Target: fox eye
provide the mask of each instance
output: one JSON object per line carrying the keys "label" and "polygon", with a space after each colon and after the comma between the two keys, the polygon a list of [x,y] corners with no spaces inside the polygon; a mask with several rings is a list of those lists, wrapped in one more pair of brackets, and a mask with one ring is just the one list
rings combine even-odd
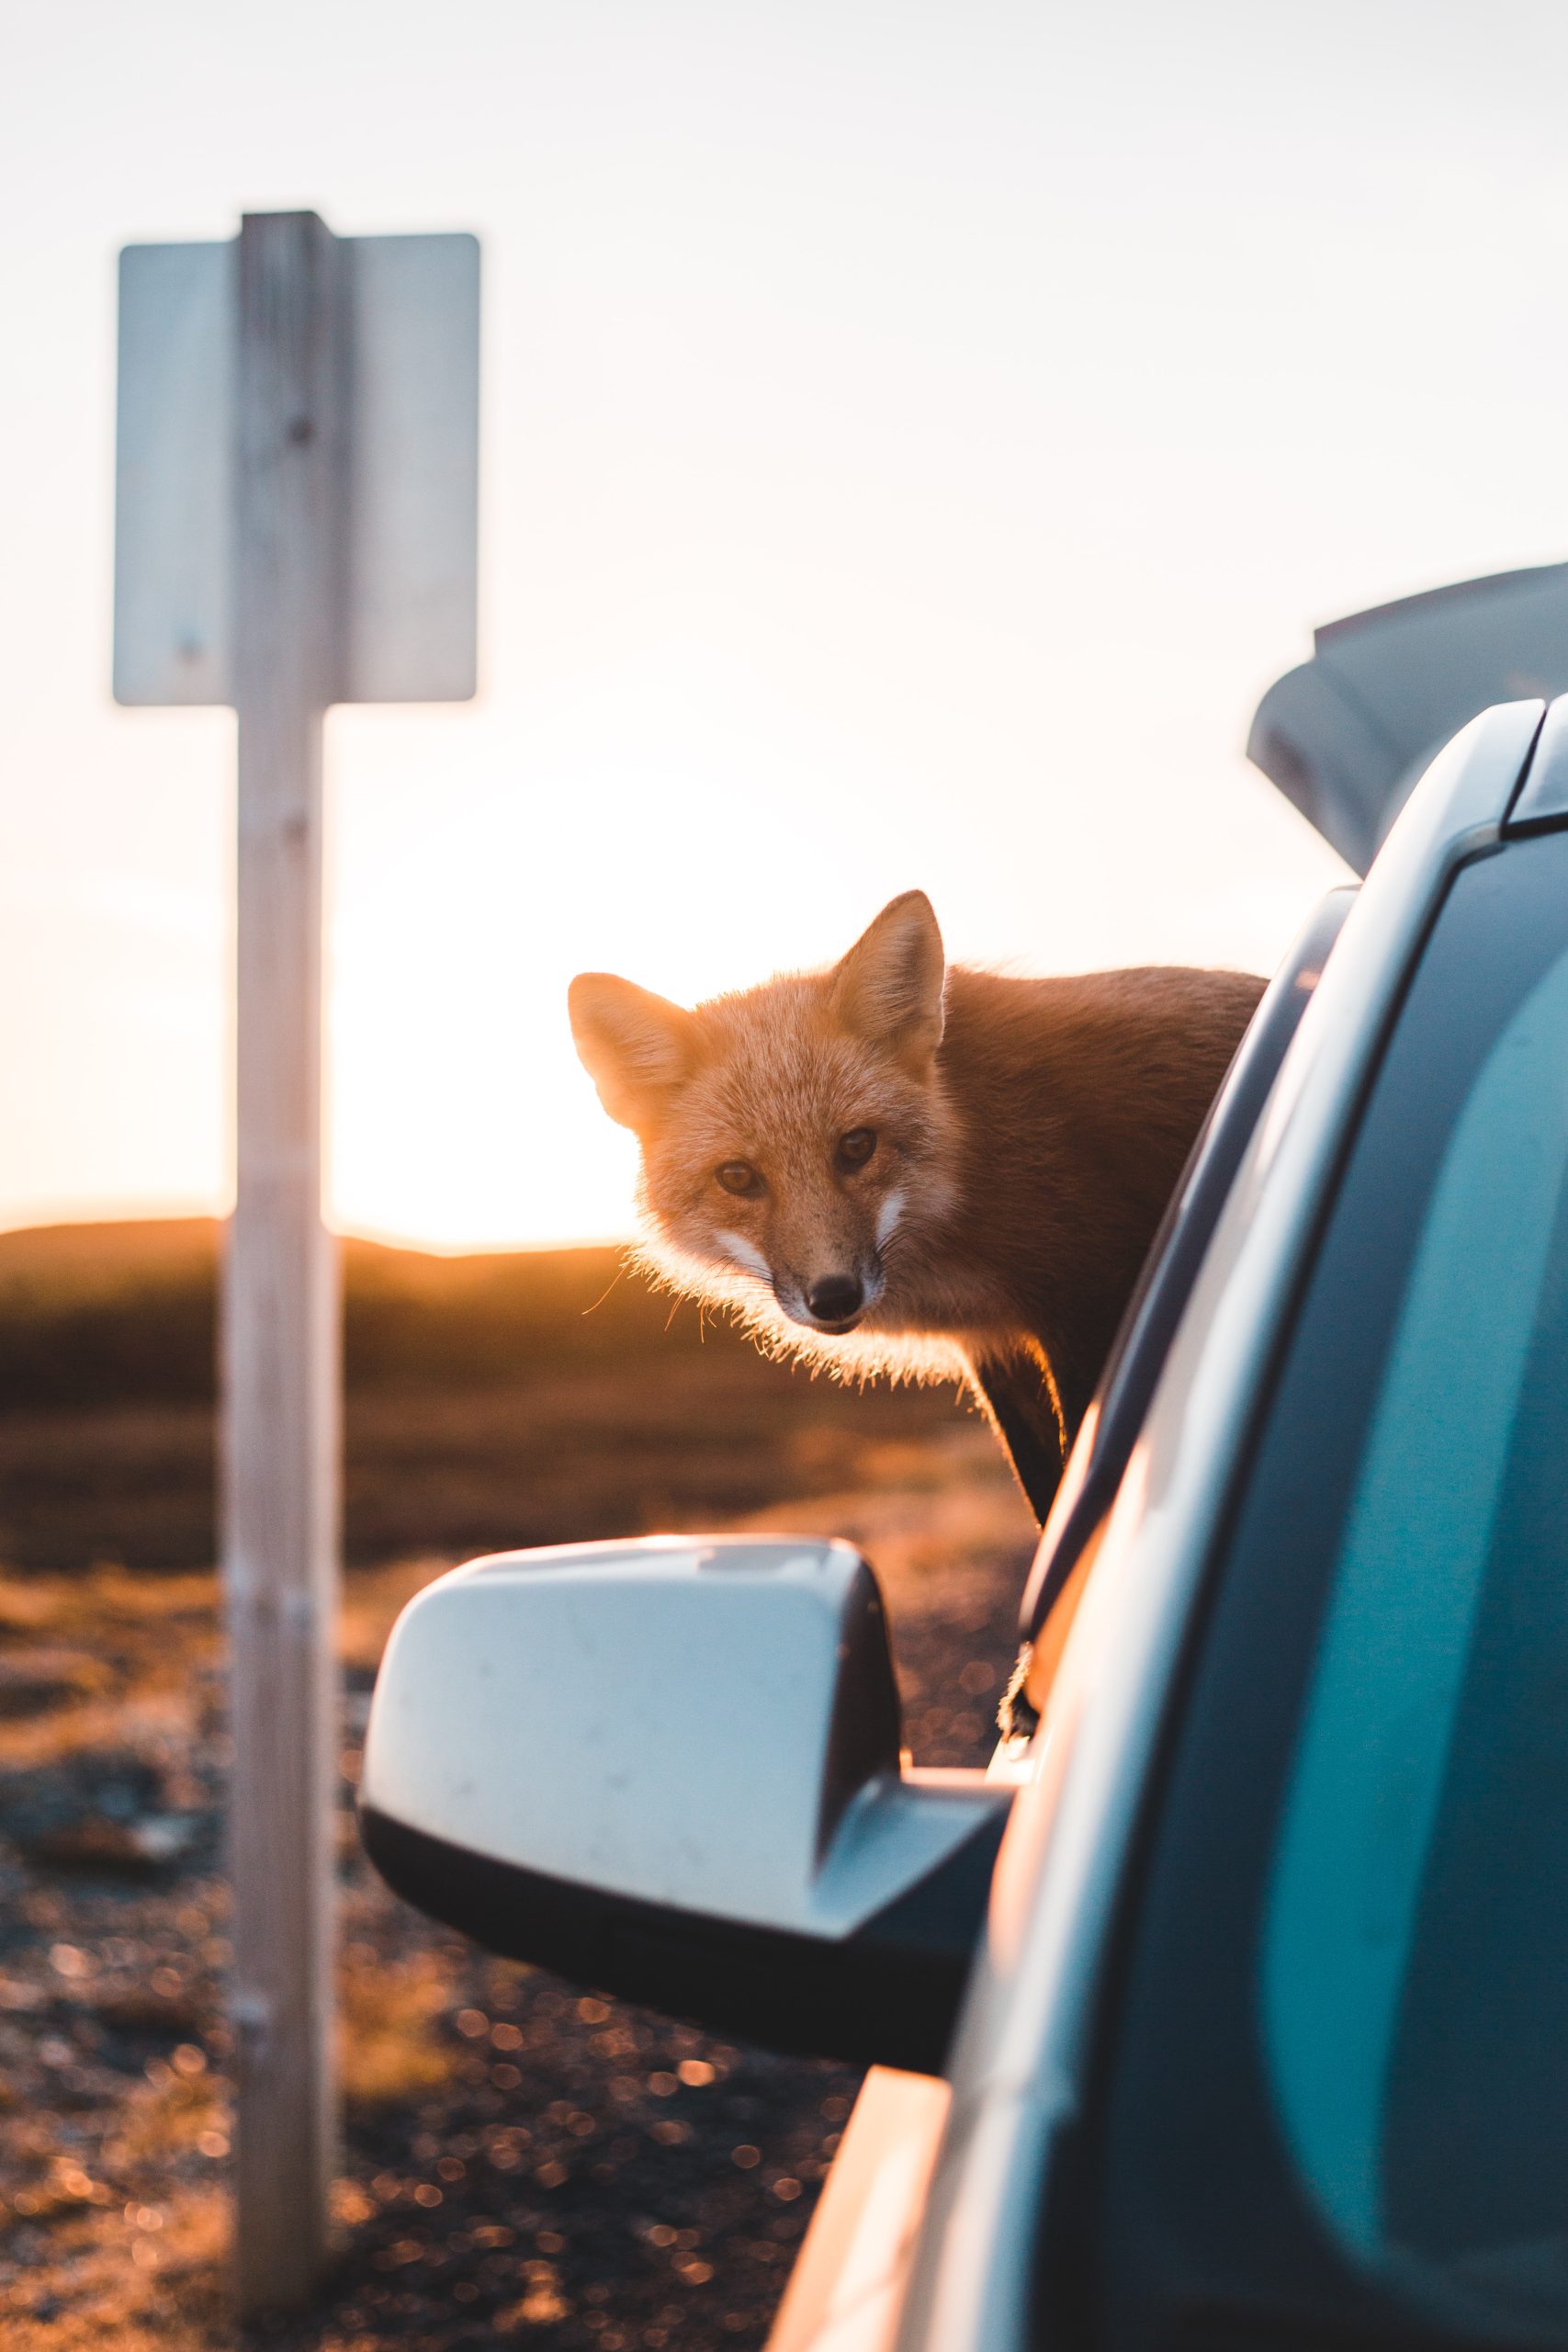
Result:
{"label": "fox eye", "polygon": [[841,1166],[850,1169],[859,1169],[868,1163],[876,1149],[877,1136],[874,1130],[863,1126],[850,1130],[840,1137],[838,1147],[838,1159]]}
{"label": "fox eye", "polygon": [[750,1164],[742,1160],[733,1160],[722,1164],[716,1172],[716,1182],[728,1193],[740,1197],[753,1197],[761,1194],[765,1188],[761,1175]]}

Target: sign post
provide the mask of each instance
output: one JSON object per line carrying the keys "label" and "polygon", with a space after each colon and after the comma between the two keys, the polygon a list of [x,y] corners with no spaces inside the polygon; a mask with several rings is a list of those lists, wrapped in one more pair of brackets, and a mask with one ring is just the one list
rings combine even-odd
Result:
{"label": "sign post", "polygon": [[322,734],[335,677],[344,492],[342,456],[345,332],[337,241],[310,214],[248,218],[239,237],[234,435],[234,700],[238,719],[236,1199],[224,1270],[222,1543],[230,1640],[233,1780],[230,1818],[236,2076],[237,2284],[245,2309],[304,2301],[321,2263],[334,2138],[333,1885],[336,1729],[334,1659],[340,1385],[336,1261],[321,1216]]}
{"label": "sign post", "polygon": [[468,236],[339,240],[311,213],[247,216],[235,244],[129,247],[122,255],[114,690],[122,703],[231,702],[238,715],[236,1199],[224,1264],[221,1351],[222,1549],[230,1636],[233,1755],[230,1820],[237,2098],[235,2281],[243,2314],[308,2301],[323,2265],[337,2124],[333,2032],[337,1544],[340,1376],[337,1257],[321,1216],[322,734],[333,701],[456,699],[473,693],[477,494],[478,245]]}

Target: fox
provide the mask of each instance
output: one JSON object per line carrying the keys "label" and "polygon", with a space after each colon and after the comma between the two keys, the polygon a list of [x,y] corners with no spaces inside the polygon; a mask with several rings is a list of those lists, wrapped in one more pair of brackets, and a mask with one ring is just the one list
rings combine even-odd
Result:
{"label": "fox", "polygon": [[605,1113],[638,1139],[639,1263],[656,1281],[737,1317],[763,1348],[847,1377],[956,1381],[976,1396],[1042,1521],[1165,1207],[1266,983],[1243,973],[1171,966],[1036,978],[949,963],[931,899],[915,888],[894,899],[830,968],[786,973],[686,1008],[609,972],[580,973],[568,990],[572,1039]]}

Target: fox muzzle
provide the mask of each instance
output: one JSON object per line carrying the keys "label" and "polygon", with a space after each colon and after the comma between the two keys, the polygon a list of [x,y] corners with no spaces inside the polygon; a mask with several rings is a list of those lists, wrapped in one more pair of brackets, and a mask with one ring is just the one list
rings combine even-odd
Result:
{"label": "fox muzzle", "polygon": [[809,1285],[805,1292],[805,1304],[811,1317],[819,1327],[835,1329],[848,1329],[858,1317],[866,1302],[864,1287],[858,1276],[851,1274],[833,1274],[819,1278]]}

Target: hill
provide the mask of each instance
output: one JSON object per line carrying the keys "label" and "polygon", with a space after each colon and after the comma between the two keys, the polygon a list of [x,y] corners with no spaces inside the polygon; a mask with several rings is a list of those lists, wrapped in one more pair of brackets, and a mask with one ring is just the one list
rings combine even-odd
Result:
{"label": "hill", "polygon": [[[695,1306],[660,1296],[623,1268],[615,1247],[488,1253],[453,1258],[350,1238],[344,1246],[344,1377],[350,1391],[504,1385],[531,1362],[579,1365],[660,1361],[706,1346],[738,1351],[742,1344],[728,1329],[701,1331]],[[218,1225],[209,1220],[182,1219],[25,1229],[0,1235],[0,1410],[133,1401],[211,1402],[215,1385]]]}
{"label": "hill", "polygon": [[[857,1392],[764,1360],[733,1331],[652,1292],[608,1248],[444,1257],[351,1240],[344,1249],[345,1550],[356,1562],[623,1533],[717,1518],[855,1484],[863,1448],[923,1442],[960,1426],[964,1410],[952,1390]],[[165,1220],[32,1229],[0,1235],[0,1564],[62,1569],[109,1559],[141,1567],[192,1567],[211,1562],[218,1227],[203,1220]]]}

